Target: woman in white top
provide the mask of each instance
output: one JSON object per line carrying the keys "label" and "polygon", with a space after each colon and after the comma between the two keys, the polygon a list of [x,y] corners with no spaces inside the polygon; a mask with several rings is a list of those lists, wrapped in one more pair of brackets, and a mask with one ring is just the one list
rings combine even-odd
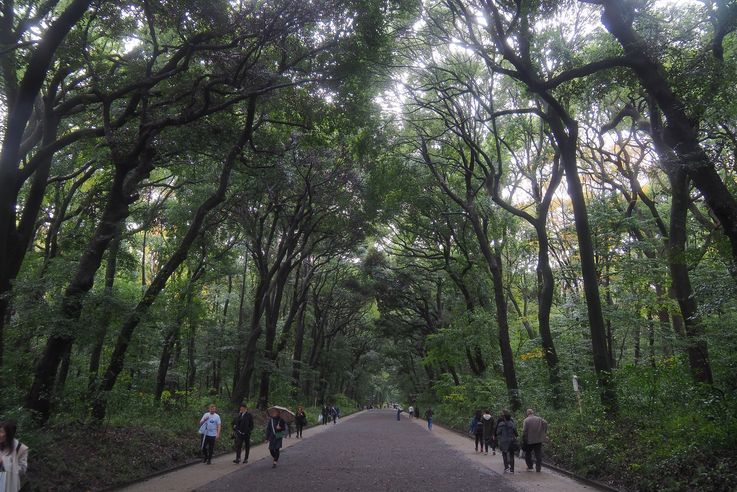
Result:
{"label": "woman in white top", "polygon": [[0,422],[0,470],[4,470],[4,473],[0,473],[0,491],[5,492],[18,492],[21,487],[21,475],[26,473],[27,467],[28,447],[18,441],[15,437],[17,427],[15,422],[11,421]]}

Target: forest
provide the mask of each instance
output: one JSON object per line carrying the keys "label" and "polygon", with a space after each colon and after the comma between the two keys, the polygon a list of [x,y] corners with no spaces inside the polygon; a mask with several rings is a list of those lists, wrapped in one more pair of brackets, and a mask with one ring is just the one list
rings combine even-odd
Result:
{"label": "forest", "polygon": [[[623,490],[734,490],[737,486],[737,103],[737,1],[721,0],[1,0],[0,19],[0,417],[18,421],[20,437],[30,446],[29,490],[96,490],[142,477],[190,458],[196,421],[211,401],[226,416],[245,400],[253,409],[303,404],[313,416],[323,404],[338,403],[345,411],[392,402],[434,409],[436,422],[463,430],[476,409],[523,411],[532,407],[551,424],[545,460]],[[101,465],[106,450],[134,458]],[[90,433],[100,446],[89,450]]]}

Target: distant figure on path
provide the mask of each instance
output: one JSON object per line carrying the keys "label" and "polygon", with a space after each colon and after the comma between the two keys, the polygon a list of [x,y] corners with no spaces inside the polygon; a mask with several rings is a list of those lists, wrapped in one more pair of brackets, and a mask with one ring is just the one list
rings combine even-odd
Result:
{"label": "distant figure on path", "polygon": [[513,444],[517,436],[517,432],[515,424],[511,417],[511,413],[506,409],[502,411],[502,416],[497,424],[496,432],[499,448],[502,453],[504,465],[504,472],[514,473],[514,454],[515,450]]}
{"label": "distant figure on path", "polygon": [[413,406],[410,405],[408,409],[408,411],[409,419],[411,420],[414,415],[414,410]]}
{"label": "distant figure on path", "polygon": [[541,454],[542,443],[545,441],[548,427],[548,423],[543,419],[535,414],[532,409],[527,409],[526,413],[527,415],[523,423],[523,429],[522,433],[525,452],[525,460],[529,471],[533,470],[532,454],[534,450],[535,456],[535,466],[536,472],[540,472],[542,463]]}
{"label": "distant figure on path", "polygon": [[280,451],[282,444],[283,435],[286,428],[286,422],[280,417],[279,410],[275,409],[272,409],[270,417],[267,423],[266,431],[266,435],[269,445],[269,451],[273,459],[272,468],[276,467],[280,455]]}
{"label": "distant figure on path", "polygon": [[304,410],[303,406],[299,405],[297,408],[295,415],[296,431],[296,438],[302,438],[303,428],[306,426],[307,422],[306,414]]}
{"label": "distant figure on path", "polygon": [[432,430],[433,421],[432,423],[433,415],[433,411],[431,407],[429,407],[427,411],[425,413],[425,418],[427,421],[427,425],[429,430]]}
{"label": "distant figure on path", "polygon": [[13,421],[5,421],[0,424],[0,465],[5,472],[5,485],[1,492],[18,492],[21,487],[21,476],[26,473],[28,465],[28,447],[15,438],[17,430],[17,424]]}
{"label": "distant figure on path", "polygon": [[487,408],[482,416],[483,437],[483,441],[484,453],[488,455],[489,446],[491,446],[493,455],[495,455],[496,444],[495,442],[496,438],[495,433],[496,430],[494,425],[495,423],[494,419]]}
{"label": "distant figure on path", "polygon": [[397,416],[396,414],[397,421],[400,421],[400,418],[402,410],[401,406],[396,406],[397,412]]}
{"label": "distant figure on path", "polygon": [[469,429],[469,433],[473,435],[475,439],[475,452],[483,452],[483,431],[482,412],[477,409],[471,421]]}
{"label": "distant figure on path", "polygon": [[235,446],[236,456],[233,462],[237,464],[240,463],[241,457],[241,448],[245,446],[245,450],[243,462],[244,464],[248,462],[250,451],[250,436],[254,426],[253,417],[248,411],[248,407],[245,403],[241,403],[239,407],[239,413],[233,420],[233,426],[235,441]]}
{"label": "distant figure on path", "polygon": [[330,410],[329,411],[329,407],[326,405],[325,405],[322,410],[322,414],[323,418],[322,422],[324,426],[325,425],[328,423]]}
{"label": "distant figure on path", "polygon": [[337,422],[337,420],[338,412],[335,406],[331,406],[329,410],[329,414],[332,419],[334,426]]}
{"label": "distant figure on path", "polygon": [[216,406],[213,404],[209,404],[209,411],[204,414],[200,420],[200,430],[203,435],[202,446],[203,458],[203,462],[209,465],[211,462],[212,457],[216,440],[219,439],[221,431],[221,418],[216,412]]}

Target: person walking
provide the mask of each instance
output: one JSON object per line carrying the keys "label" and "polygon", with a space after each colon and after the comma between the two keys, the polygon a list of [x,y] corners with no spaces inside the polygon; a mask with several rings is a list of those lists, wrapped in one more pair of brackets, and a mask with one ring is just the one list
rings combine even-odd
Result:
{"label": "person walking", "polygon": [[245,447],[243,462],[244,464],[248,462],[250,451],[250,436],[254,426],[253,417],[249,412],[246,403],[241,403],[239,407],[239,413],[233,420],[233,426],[235,441],[235,446],[236,456],[233,462],[237,464],[240,463],[241,457],[241,449]]}
{"label": "person walking", "polygon": [[535,457],[535,466],[536,472],[541,472],[541,465],[542,463],[541,454],[542,443],[545,441],[548,427],[547,421],[534,414],[533,409],[527,409],[526,413],[527,415],[523,423],[523,429],[522,433],[523,439],[523,448],[525,452],[525,459],[528,471],[533,469],[532,454],[534,451]]}
{"label": "person walking", "polygon": [[267,423],[266,432],[266,437],[269,444],[269,451],[273,459],[272,468],[276,467],[278,462],[283,441],[282,441],[284,432],[286,428],[286,423],[280,416],[279,409],[272,409]]}
{"label": "person walking", "polygon": [[483,440],[484,454],[488,455],[489,446],[491,446],[493,455],[495,455],[495,447],[496,449],[495,441],[496,437],[495,434],[494,419],[490,413],[488,409],[485,410],[481,420],[483,429],[482,434]]}
{"label": "person walking", "polygon": [[519,449],[515,446],[517,434],[516,426],[509,411],[505,409],[502,413],[502,416],[497,423],[496,430],[497,441],[503,458],[504,466],[504,472],[514,473],[514,453]]}
{"label": "person walking", "polygon": [[414,414],[414,408],[411,404],[408,408],[408,415],[410,420],[413,418]]}
{"label": "person walking", "polygon": [[425,416],[427,422],[428,430],[432,430],[433,421],[433,411],[431,407],[429,407],[427,411],[426,409]]}
{"label": "person walking", "polygon": [[220,438],[221,428],[221,418],[216,412],[216,406],[210,403],[208,412],[205,413],[200,420],[200,433],[203,434],[202,446],[203,458],[203,462],[209,465],[213,456],[215,441]]}
{"label": "person walking", "polygon": [[396,415],[397,421],[398,421],[402,420],[400,419],[402,410],[401,406],[397,406],[396,409],[397,409],[397,413]]}
{"label": "person walking", "polygon": [[329,408],[326,404],[322,409],[322,417],[323,417],[322,421],[323,425],[327,425],[329,417]]}
{"label": "person walking", "polygon": [[297,408],[295,415],[296,433],[296,438],[302,438],[303,429],[307,424],[307,418],[303,406],[299,405]]}
{"label": "person walking", "polygon": [[29,448],[16,439],[17,427],[15,421],[5,421],[0,424],[0,471],[5,472],[4,485],[0,492],[18,492],[21,487],[21,476],[26,473],[28,465],[28,452]]}
{"label": "person walking", "polygon": [[471,421],[469,429],[469,433],[473,435],[475,440],[475,452],[483,452],[483,431],[482,412],[477,409]]}

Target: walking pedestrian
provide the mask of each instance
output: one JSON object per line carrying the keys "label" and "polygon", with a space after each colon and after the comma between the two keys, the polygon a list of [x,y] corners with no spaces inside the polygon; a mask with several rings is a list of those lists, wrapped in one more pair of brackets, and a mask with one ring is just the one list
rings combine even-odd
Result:
{"label": "walking pedestrian", "polygon": [[207,411],[200,420],[200,432],[203,436],[202,441],[203,462],[209,465],[211,462],[214,450],[215,442],[219,439],[221,431],[221,418],[216,412],[216,407],[214,404],[210,404]]}
{"label": "walking pedestrian", "polygon": [[28,452],[29,448],[15,437],[17,432],[17,424],[13,421],[5,421],[0,424],[0,470],[5,472],[4,487],[0,492],[18,492],[21,487],[21,476],[26,473],[28,464]]}
{"label": "walking pedestrian", "polygon": [[475,452],[483,452],[483,431],[482,412],[477,409],[471,421],[469,429],[469,433],[473,435],[475,440]]}
{"label": "walking pedestrian", "polygon": [[519,449],[516,445],[517,429],[509,411],[505,409],[502,413],[502,417],[498,421],[496,428],[497,441],[503,458],[504,466],[504,472],[514,473],[514,453]]}
{"label": "walking pedestrian", "polygon": [[396,417],[398,422],[399,420],[400,422],[400,418],[402,410],[401,406],[396,406],[397,412]]}
{"label": "walking pedestrian", "polygon": [[532,455],[533,451],[535,455],[535,466],[536,472],[541,472],[541,465],[542,463],[541,454],[542,443],[545,441],[548,427],[548,423],[543,419],[535,414],[532,409],[527,409],[526,413],[527,415],[523,423],[523,448],[525,452],[525,459],[528,471],[533,469]]}
{"label": "walking pedestrian", "polygon": [[233,420],[233,426],[235,441],[235,446],[236,456],[233,462],[237,464],[240,463],[241,457],[241,450],[244,446],[245,449],[243,461],[244,464],[248,462],[250,451],[250,436],[254,426],[253,417],[249,412],[246,403],[241,403],[239,407],[239,413]]}
{"label": "walking pedestrian", "polygon": [[408,414],[410,421],[414,415],[414,409],[412,405],[410,405],[408,409]]}
{"label": "walking pedestrian", "polygon": [[338,414],[337,410],[335,406],[331,406],[329,410],[329,414],[332,419],[334,426],[337,422],[337,418]]}
{"label": "walking pedestrian", "polygon": [[482,416],[482,424],[483,430],[482,434],[483,440],[484,454],[488,455],[489,446],[491,446],[493,455],[495,455],[495,441],[496,437],[495,434],[494,419],[487,408]]}
{"label": "walking pedestrian", "polygon": [[433,411],[431,407],[430,406],[426,412],[425,411],[425,416],[427,423],[428,429],[432,431],[433,419]]}
{"label": "walking pedestrian", "polygon": [[326,404],[322,409],[322,414],[323,418],[322,421],[323,425],[326,425],[328,423],[329,417],[329,412],[330,414],[329,408]]}
{"label": "walking pedestrian", "polygon": [[302,434],[303,430],[307,423],[307,418],[303,406],[299,405],[297,408],[295,415],[296,433],[296,438],[302,438]]}
{"label": "walking pedestrian", "polygon": [[286,427],[286,423],[280,416],[279,409],[272,409],[267,425],[266,432],[266,436],[269,443],[269,451],[273,459],[272,468],[275,468],[279,459],[283,436]]}

